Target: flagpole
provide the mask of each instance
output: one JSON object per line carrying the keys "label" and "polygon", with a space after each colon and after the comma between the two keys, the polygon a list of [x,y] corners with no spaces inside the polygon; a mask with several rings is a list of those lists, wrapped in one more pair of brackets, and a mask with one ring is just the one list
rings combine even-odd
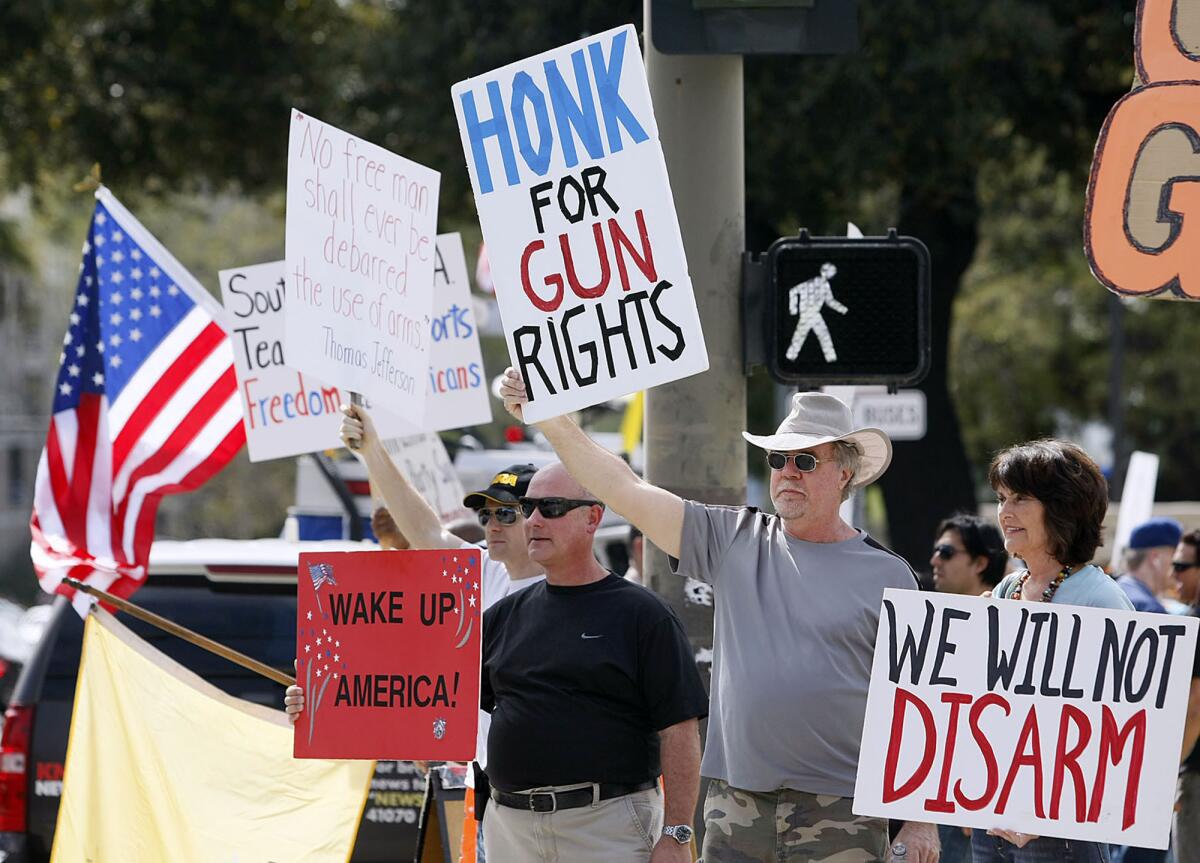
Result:
{"label": "flagpole", "polygon": [[295,685],[295,678],[228,647],[210,639],[119,597],[70,577],[64,577],[62,583],[95,597],[108,604],[166,632],[224,658],[246,669],[268,678],[285,686]]}

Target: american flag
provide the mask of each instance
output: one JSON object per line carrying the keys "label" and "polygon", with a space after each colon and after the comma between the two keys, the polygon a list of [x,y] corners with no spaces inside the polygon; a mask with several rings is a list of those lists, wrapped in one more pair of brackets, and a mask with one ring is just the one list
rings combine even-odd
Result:
{"label": "american flag", "polygon": [[317,591],[322,585],[327,583],[336,586],[337,584],[333,577],[333,573],[331,565],[323,563],[309,564],[308,566],[313,585],[314,591]]}
{"label": "american flag", "polygon": [[67,575],[126,598],[144,582],[158,505],[164,494],[196,489],[232,459],[245,441],[231,346],[220,321],[221,309],[194,277],[105,189],[101,188],[83,251],[78,284],[63,344],[47,441],[38,466],[33,513],[31,555],[43,590],[74,596],[75,607],[84,614],[91,600],[60,584]]}

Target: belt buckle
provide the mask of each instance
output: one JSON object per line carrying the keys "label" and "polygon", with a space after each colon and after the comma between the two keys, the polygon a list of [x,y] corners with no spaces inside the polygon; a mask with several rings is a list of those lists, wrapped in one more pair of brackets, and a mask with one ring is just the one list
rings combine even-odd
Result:
{"label": "belt buckle", "polygon": [[551,808],[543,814],[554,814],[557,810],[557,800],[555,792],[549,791],[547,792],[532,792],[529,796],[529,807],[531,812],[537,813],[542,811],[537,808],[535,801],[538,796],[542,796],[549,797],[551,802]]}

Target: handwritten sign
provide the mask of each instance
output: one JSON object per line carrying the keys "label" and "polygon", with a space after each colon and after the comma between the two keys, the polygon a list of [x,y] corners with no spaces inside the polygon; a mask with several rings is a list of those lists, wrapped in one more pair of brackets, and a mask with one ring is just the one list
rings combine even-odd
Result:
{"label": "handwritten sign", "polygon": [[481,653],[480,551],[471,549],[452,550],[304,553],[299,562],[297,639],[297,679],[306,693],[306,707],[295,727],[294,755],[305,758],[469,760],[475,757]]}
{"label": "handwritten sign", "polygon": [[524,417],[533,422],[706,370],[708,361],[635,30],[626,25],[457,84],[452,93],[510,354],[524,376],[531,397]]}
{"label": "handwritten sign", "polygon": [[1137,74],[1134,88],[1112,107],[1097,140],[1087,194],[1085,218],[1085,250],[1094,276],[1107,287],[1118,294],[1192,300],[1200,300],[1200,258],[1195,251],[1200,240],[1200,185],[1195,141],[1200,137],[1200,57],[1188,49],[1183,36],[1184,4],[1175,0],[1145,0],[1136,4],[1135,59]]}
{"label": "handwritten sign", "polygon": [[1160,848],[1168,844],[1198,621],[1193,618],[895,590],[886,590],[875,650],[854,801],[856,814],[982,828],[1000,827],[1039,835]]}
{"label": "handwritten sign", "polygon": [[492,419],[490,396],[479,341],[479,327],[475,317],[461,236],[457,233],[438,235],[435,252],[434,293],[427,403],[424,420],[416,427],[431,431],[439,431],[489,423]]}
{"label": "handwritten sign", "polygon": [[293,109],[289,142],[286,227],[287,299],[285,306],[287,344],[293,348],[291,362],[307,373],[370,397],[374,402],[420,426],[424,410],[429,356],[439,174]]}

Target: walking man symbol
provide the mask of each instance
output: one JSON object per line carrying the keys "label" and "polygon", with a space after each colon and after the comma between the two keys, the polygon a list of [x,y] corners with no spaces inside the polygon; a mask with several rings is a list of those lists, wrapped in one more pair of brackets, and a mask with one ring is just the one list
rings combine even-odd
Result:
{"label": "walking man symbol", "polygon": [[842,315],[848,314],[848,308],[834,298],[830,281],[837,271],[836,266],[827,262],[820,267],[820,276],[797,284],[789,290],[789,313],[799,316],[795,332],[786,353],[787,360],[795,360],[811,332],[815,332],[826,362],[836,362],[837,355],[823,315],[825,305]]}

